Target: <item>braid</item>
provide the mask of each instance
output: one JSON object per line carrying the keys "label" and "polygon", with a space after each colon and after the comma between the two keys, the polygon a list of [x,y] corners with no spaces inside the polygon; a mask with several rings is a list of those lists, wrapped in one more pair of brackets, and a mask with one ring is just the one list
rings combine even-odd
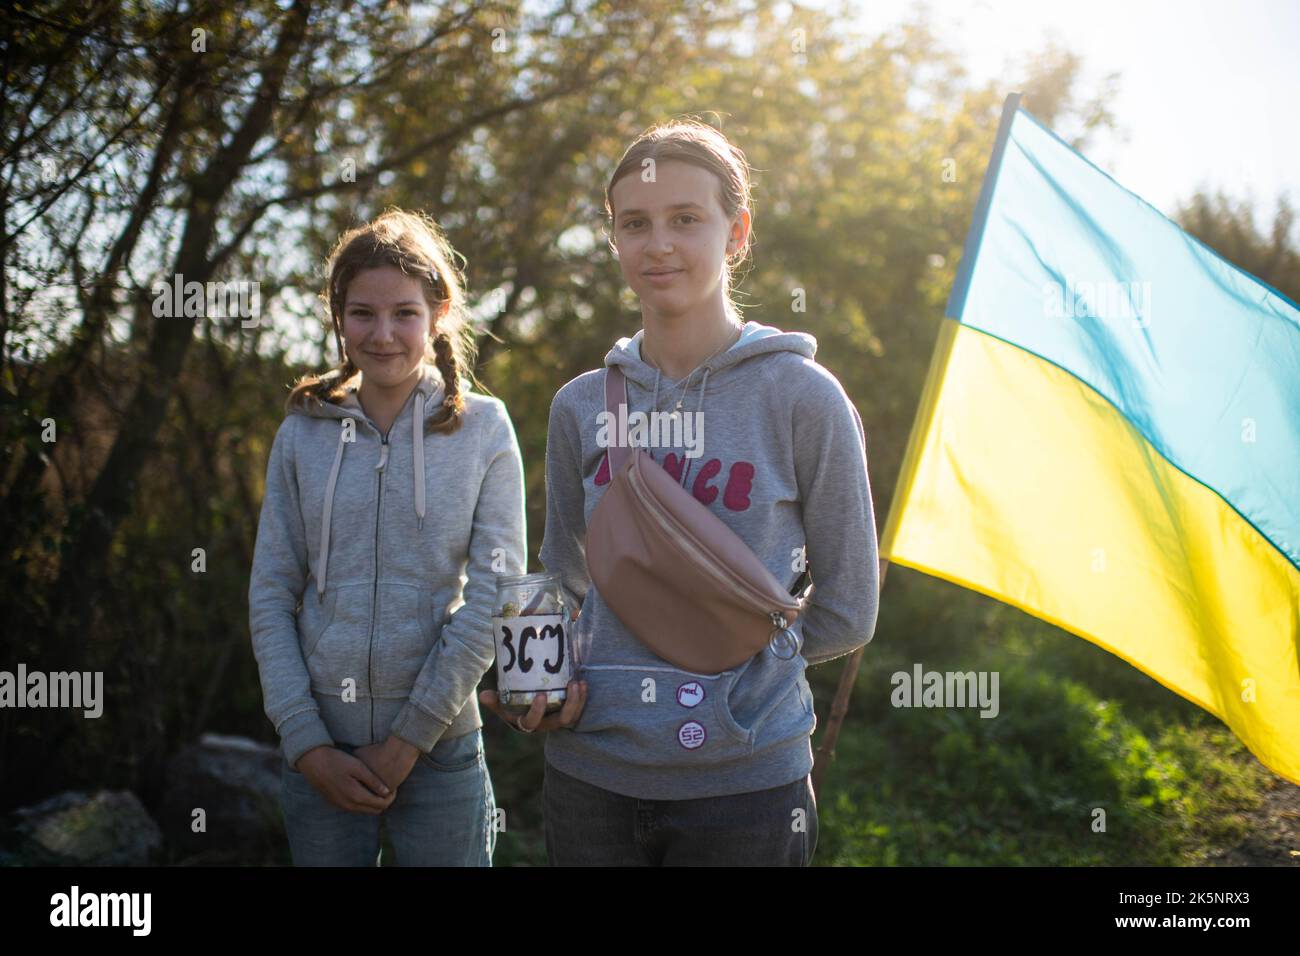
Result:
{"label": "braid", "polygon": [[434,346],[437,367],[443,379],[445,394],[442,411],[432,419],[428,427],[429,432],[455,432],[460,426],[466,403],[461,392],[461,387],[458,362],[449,336],[444,332],[437,335],[434,339]]}
{"label": "braid", "polygon": [[334,320],[333,325],[340,364],[331,372],[321,376],[314,396],[321,402],[332,401],[342,398],[342,386],[359,372],[350,355],[346,354],[338,322]]}
{"label": "braid", "polygon": [[344,358],[340,365],[320,375],[306,375],[299,379],[292,389],[285,406],[286,413],[293,409],[302,409],[309,406],[338,401],[344,397],[342,386],[357,373],[358,369],[349,358]]}
{"label": "braid", "polygon": [[[343,397],[343,384],[349,380],[359,371],[352,361],[352,355],[341,356],[343,362],[331,371],[321,376],[317,385],[315,397],[319,402],[334,402]],[[338,349],[343,351],[341,342]]]}
{"label": "braid", "polygon": [[357,374],[359,370],[353,362],[351,357],[347,356],[344,360],[338,373],[338,377],[335,388],[341,388],[343,384],[350,380]]}

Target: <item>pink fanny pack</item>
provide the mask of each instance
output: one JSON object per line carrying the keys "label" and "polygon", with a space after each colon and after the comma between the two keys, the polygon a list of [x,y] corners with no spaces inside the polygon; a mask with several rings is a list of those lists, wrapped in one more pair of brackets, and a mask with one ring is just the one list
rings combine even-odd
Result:
{"label": "pink fanny pack", "polygon": [[[601,596],[628,630],[654,653],[680,669],[702,674],[715,674],[739,665],[766,647],[779,658],[790,659],[800,650],[800,637],[789,627],[805,609],[812,587],[798,594],[810,574],[806,569],[789,593],[741,538],[685,489],[641,448],[627,447],[625,435],[616,435],[607,451],[612,479],[589,522],[585,546],[589,573]],[[621,369],[611,366],[605,372],[605,409],[619,422],[619,405],[628,405],[626,381]]]}

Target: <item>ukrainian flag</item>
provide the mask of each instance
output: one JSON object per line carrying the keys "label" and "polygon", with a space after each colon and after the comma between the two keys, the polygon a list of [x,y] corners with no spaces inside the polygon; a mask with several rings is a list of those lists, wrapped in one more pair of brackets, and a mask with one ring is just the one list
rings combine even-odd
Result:
{"label": "ukrainian flag", "polygon": [[1229,264],[1078,154],[1025,111],[1014,93],[1008,100],[929,372],[881,544],[881,557],[990,595],[1094,642],[1222,719],[1266,766],[1296,784],[1300,775],[1300,308],[1277,291]]}

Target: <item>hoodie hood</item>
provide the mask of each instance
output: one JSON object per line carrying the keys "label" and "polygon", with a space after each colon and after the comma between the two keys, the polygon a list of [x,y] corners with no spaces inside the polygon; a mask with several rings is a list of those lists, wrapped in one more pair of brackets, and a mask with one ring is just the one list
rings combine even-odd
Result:
{"label": "hoodie hood", "polygon": [[[358,419],[370,422],[358,400],[358,385],[354,384],[348,387],[346,397],[338,402],[304,403],[303,407],[293,407],[288,412],[314,418]],[[430,401],[444,391],[441,374],[434,365],[426,362],[421,365],[421,376],[412,394],[423,396],[425,407],[424,418],[435,414],[440,406],[440,401]],[[398,417],[403,415],[407,406],[404,406]]]}
{"label": "hoodie hood", "polygon": [[727,381],[740,374],[739,365],[756,356],[778,352],[794,352],[812,360],[816,356],[817,342],[811,334],[800,332],[786,332],[771,326],[750,321],[743,324],[741,338],[726,351],[709,359],[688,375],[685,381],[673,382],[664,380],[662,372],[644,361],[640,352],[645,330],[640,330],[633,336],[620,338],[605,356],[605,366],[619,366],[628,379],[653,392],[651,411],[657,409],[661,386],[671,393],[680,387],[684,388],[677,406],[684,406],[688,393],[698,386],[699,396],[695,411],[703,411],[710,375],[717,376],[715,383]]}
{"label": "hoodie hood", "polygon": [[[381,441],[380,456],[375,465],[376,470],[381,470],[388,464],[389,440],[367,416],[357,396],[357,385],[351,385],[343,399],[338,402],[304,402],[303,406],[290,409],[290,413],[313,418],[336,419],[340,421],[339,440],[324,495],[320,550],[320,573],[317,580],[318,597],[325,595],[333,499],[345,448],[354,442],[346,441],[346,420],[361,421],[373,429]],[[416,407],[411,416],[412,468],[416,530],[421,530],[426,511],[425,488],[424,425],[427,418],[437,413],[441,406],[444,389],[441,374],[435,366],[426,362],[421,365],[421,377],[390,429],[390,435],[414,403]]]}

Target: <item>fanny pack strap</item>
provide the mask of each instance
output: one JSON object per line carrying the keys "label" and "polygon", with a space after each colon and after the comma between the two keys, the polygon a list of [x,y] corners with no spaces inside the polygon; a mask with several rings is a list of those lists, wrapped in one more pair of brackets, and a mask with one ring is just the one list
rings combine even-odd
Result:
{"label": "fanny pack strap", "polygon": [[625,376],[618,366],[608,366],[606,370],[605,383],[605,407],[614,422],[612,442],[607,449],[607,454],[611,479],[626,463],[632,451],[626,444],[626,435],[619,427],[620,420],[625,421],[630,409],[621,416],[619,414],[619,405],[629,406]]}
{"label": "fanny pack strap", "polygon": [[[610,472],[611,480],[626,463],[631,454],[631,449],[626,443],[626,436],[619,428],[619,405],[629,406],[624,418],[630,414],[630,403],[628,397],[625,375],[617,365],[606,366],[605,384],[605,408],[613,420],[613,438],[606,450]],[[801,598],[812,587],[811,562],[806,562],[805,567],[790,589],[790,593],[797,598]]]}

